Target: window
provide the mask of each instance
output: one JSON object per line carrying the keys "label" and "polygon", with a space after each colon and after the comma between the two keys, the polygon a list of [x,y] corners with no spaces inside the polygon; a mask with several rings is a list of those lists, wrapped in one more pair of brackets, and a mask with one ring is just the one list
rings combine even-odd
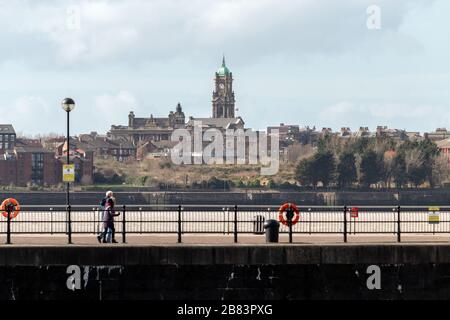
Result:
{"label": "window", "polygon": [[31,160],[32,169],[32,173],[31,178],[33,183],[38,184],[43,184],[44,176],[44,154],[42,153],[32,153]]}

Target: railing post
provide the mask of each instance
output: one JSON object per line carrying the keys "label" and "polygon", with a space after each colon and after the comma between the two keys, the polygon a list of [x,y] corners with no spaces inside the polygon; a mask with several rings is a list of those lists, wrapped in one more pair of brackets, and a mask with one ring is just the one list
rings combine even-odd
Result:
{"label": "railing post", "polygon": [[401,242],[401,209],[400,205],[398,205],[397,210],[397,242]]}
{"label": "railing post", "polygon": [[288,221],[289,227],[289,243],[292,243],[293,242],[292,225],[292,219]]}
{"label": "railing post", "polygon": [[308,217],[309,231],[309,235],[313,234],[312,233],[312,222],[311,215],[312,217],[311,208],[308,208]]}
{"label": "railing post", "polygon": [[96,213],[97,213],[95,209],[96,208],[92,208],[93,216],[93,233],[96,234],[97,232],[97,228]]}
{"label": "railing post", "polygon": [[71,213],[71,205],[69,205],[67,206],[68,220],[68,244],[72,244],[72,236]]}
{"label": "railing post", "polygon": [[237,243],[238,241],[238,226],[237,215],[238,209],[237,205],[235,205],[234,210],[234,243]]}
{"label": "railing post", "polygon": [[6,244],[11,244],[11,225],[10,227],[11,219],[11,206],[9,205],[6,206],[7,216],[7,240]]}
{"label": "railing post", "polygon": [[53,212],[52,210],[54,209],[50,208],[50,218],[51,220],[50,225],[51,231],[51,235],[53,235]]}
{"label": "railing post", "polygon": [[180,243],[182,242],[182,238],[181,234],[182,232],[182,228],[181,211],[182,211],[181,208],[182,208],[180,204],[178,207],[178,243]]}
{"label": "railing post", "polygon": [[292,226],[292,221],[294,217],[294,211],[291,204],[289,204],[289,206],[286,210],[286,215],[289,231],[289,243],[292,243],[293,241],[292,229],[293,225]]}
{"label": "railing post", "polygon": [[344,242],[347,243],[347,207],[345,204],[343,211],[344,217],[343,222],[344,220],[344,226],[343,230],[344,236]]}
{"label": "railing post", "polygon": [[122,226],[122,243],[126,243],[126,205],[123,205],[123,209]]}

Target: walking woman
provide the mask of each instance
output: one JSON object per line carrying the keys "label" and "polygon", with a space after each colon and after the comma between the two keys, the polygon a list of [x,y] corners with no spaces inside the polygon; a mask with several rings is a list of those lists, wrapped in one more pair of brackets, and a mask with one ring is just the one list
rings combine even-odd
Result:
{"label": "walking woman", "polygon": [[[115,199],[112,191],[107,191],[105,196],[100,203],[100,207],[102,215],[102,221],[104,213],[107,203],[108,199],[113,199],[115,203]],[[105,243],[106,241],[105,239],[107,234],[107,230],[108,229],[104,228],[101,233],[97,236],[97,239],[99,243]]]}
{"label": "walking woman", "polygon": [[103,226],[106,231],[106,236],[104,242],[109,243],[118,243],[115,239],[114,217],[120,215],[120,212],[116,214],[114,207],[114,199],[110,198],[108,199],[107,199],[103,217]]}

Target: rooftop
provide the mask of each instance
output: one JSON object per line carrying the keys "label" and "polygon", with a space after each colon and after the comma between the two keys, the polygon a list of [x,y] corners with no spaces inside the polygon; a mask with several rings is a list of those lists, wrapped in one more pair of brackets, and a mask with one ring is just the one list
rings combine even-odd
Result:
{"label": "rooftop", "polygon": [[197,118],[191,117],[187,123],[188,128],[189,127],[193,127],[195,124],[195,122],[201,122],[201,126],[203,127],[220,128],[228,129],[240,124],[244,125],[244,122],[241,117],[233,118]]}
{"label": "rooftop", "polygon": [[53,153],[53,152],[43,147],[39,140],[31,139],[26,139],[22,138],[16,140],[15,150],[19,153],[25,153],[29,152],[34,153]]}
{"label": "rooftop", "polygon": [[10,124],[0,124],[0,134],[15,134],[15,131],[12,125]]}
{"label": "rooftop", "polygon": [[228,68],[225,63],[225,57],[223,57],[223,59],[221,67],[218,69],[217,74],[220,76],[226,76],[230,75],[231,72],[230,71]]}
{"label": "rooftop", "polygon": [[448,139],[443,140],[437,141],[435,142],[438,148],[450,148],[450,140]]}

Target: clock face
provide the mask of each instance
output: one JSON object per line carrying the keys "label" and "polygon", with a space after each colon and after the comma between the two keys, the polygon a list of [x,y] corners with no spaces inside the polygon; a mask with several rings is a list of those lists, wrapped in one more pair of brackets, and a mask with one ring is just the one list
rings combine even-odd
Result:
{"label": "clock face", "polygon": [[220,89],[224,89],[224,87],[225,87],[223,83],[220,83],[219,86]]}

